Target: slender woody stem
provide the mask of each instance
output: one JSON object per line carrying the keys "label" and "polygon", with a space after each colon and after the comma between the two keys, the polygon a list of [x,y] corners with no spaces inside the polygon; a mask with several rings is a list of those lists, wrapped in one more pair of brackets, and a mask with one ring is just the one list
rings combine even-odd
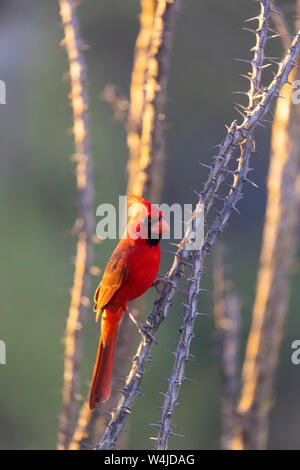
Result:
{"label": "slender woody stem", "polygon": [[[181,332],[174,364],[164,401],[161,421],[158,425],[159,430],[157,436],[156,449],[161,450],[168,448],[168,439],[172,435],[171,424],[178,401],[178,397],[184,375],[185,363],[189,357],[190,345],[193,334],[195,321],[197,314],[197,301],[201,292],[200,283],[205,259],[216,240],[216,236],[223,230],[230,216],[231,208],[236,210],[236,205],[242,196],[241,190],[249,170],[249,161],[254,145],[253,137],[254,129],[252,129],[239,144],[240,148],[240,155],[237,169],[233,177],[233,183],[224,202],[223,208],[216,218],[206,237],[202,248],[193,254],[192,265],[189,277],[187,302],[184,309],[183,320],[180,330]],[[250,30],[256,35],[256,44],[253,50],[252,70],[250,76],[249,104],[244,117],[244,121],[241,127],[246,124],[248,118],[260,104],[260,100],[257,95],[261,93],[261,78],[264,60],[264,51],[267,38],[270,1],[262,1],[260,14],[257,18],[258,22],[257,30]],[[214,198],[210,201],[214,202]]]}
{"label": "slender woody stem", "polygon": [[76,402],[76,396],[79,392],[79,369],[81,357],[83,326],[87,313],[89,290],[89,270],[92,258],[92,236],[94,224],[93,210],[92,158],[89,146],[88,115],[87,116],[88,99],[86,87],[86,67],[83,55],[81,51],[82,42],[75,7],[76,2],[72,0],[59,0],[60,10],[65,36],[63,42],[66,48],[69,62],[69,70],[71,85],[71,103],[73,111],[73,129],[76,153],[74,158],[77,162],[76,170],[77,186],[79,198],[79,216],[75,225],[75,229],[78,235],[75,263],[75,269],[69,310],[66,327],[65,338],[63,402],[60,418],[60,424],[58,438],[58,449],[67,449],[73,432],[74,421],[77,409]]}
{"label": "slender woody stem", "polygon": [[[140,29],[135,46],[133,70],[131,79],[130,100],[128,104],[125,98],[120,96],[115,87],[109,86],[105,88],[105,97],[112,105],[119,118],[124,122],[127,133],[127,141],[130,154],[128,164],[128,183],[127,192],[142,196],[153,202],[159,202],[161,197],[163,178],[163,168],[165,159],[163,129],[164,107],[166,100],[166,92],[168,65],[171,52],[172,38],[178,6],[178,0],[141,0]],[[131,346],[137,330],[127,321],[122,321],[116,355],[119,367],[115,367],[113,384],[117,375],[122,376],[127,366],[127,356],[132,353]],[[82,407],[81,418],[73,438],[72,447],[80,447],[80,439],[89,434],[93,434],[91,424],[97,421],[97,415],[103,411],[103,407],[93,413],[88,413],[86,402]],[[131,306],[140,312],[143,308],[144,299],[139,299]],[[116,405],[116,394],[114,394],[104,409]]]}

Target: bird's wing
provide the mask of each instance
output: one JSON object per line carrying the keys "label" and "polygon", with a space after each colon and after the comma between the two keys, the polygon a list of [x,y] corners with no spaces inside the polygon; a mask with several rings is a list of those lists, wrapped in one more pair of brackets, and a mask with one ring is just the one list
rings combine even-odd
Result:
{"label": "bird's wing", "polygon": [[102,280],[97,289],[95,293],[94,299],[95,303],[94,310],[98,314],[108,304],[119,289],[121,285],[125,282],[128,276],[128,271],[124,260],[121,253],[119,251],[115,251],[111,257],[106,267]]}

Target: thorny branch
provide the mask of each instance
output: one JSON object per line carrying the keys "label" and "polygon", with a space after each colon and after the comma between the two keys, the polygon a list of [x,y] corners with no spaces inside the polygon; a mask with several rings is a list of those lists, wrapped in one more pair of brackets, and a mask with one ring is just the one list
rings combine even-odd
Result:
{"label": "thorny branch", "polygon": [[76,408],[76,396],[79,392],[79,367],[81,355],[82,333],[83,324],[87,313],[89,290],[89,272],[92,256],[92,236],[94,223],[93,214],[93,185],[91,173],[92,158],[89,146],[88,118],[87,114],[88,100],[86,88],[86,65],[81,51],[82,41],[80,37],[79,27],[75,9],[75,0],[60,0],[60,12],[64,29],[64,38],[63,43],[66,47],[69,63],[69,72],[71,84],[71,103],[73,111],[73,129],[76,151],[74,158],[77,163],[76,169],[77,187],[79,198],[79,216],[75,225],[75,229],[78,235],[75,263],[75,268],[71,298],[65,333],[64,377],[63,396],[63,403],[60,418],[60,425],[58,437],[58,449],[67,449],[72,435]]}
{"label": "thorny branch", "polygon": [[[268,430],[268,415],[273,402],[272,389],[283,332],[285,318],[287,314],[289,294],[289,285],[295,250],[295,232],[299,211],[298,206],[297,183],[300,165],[299,157],[300,145],[299,135],[300,123],[299,105],[292,104],[292,88],[286,85],[281,92],[285,99],[278,101],[274,119],[271,146],[271,154],[268,181],[268,193],[265,222],[257,283],[256,297],[254,305],[252,322],[243,370],[243,384],[238,409],[240,420],[234,445],[237,449],[262,449],[266,447]],[[296,79],[300,79],[299,66],[291,72],[290,78],[292,82]],[[300,14],[300,1],[297,8]]]}
{"label": "thorny branch", "polygon": [[[184,350],[189,351],[189,346],[192,336],[192,329],[194,320],[197,315],[197,298],[201,290],[199,283],[202,273],[203,263],[211,248],[215,243],[218,235],[224,228],[228,221],[232,210],[237,210],[236,205],[240,198],[243,184],[248,181],[247,174],[249,170],[249,159],[253,144],[252,133],[261,122],[270,109],[271,105],[278,96],[283,85],[288,79],[289,74],[295,64],[295,60],[300,52],[300,30],[295,37],[290,49],[280,64],[277,73],[268,87],[261,91],[261,97],[253,110],[249,111],[241,125],[237,125],[236,121],[232,123],[224,140],[220,145],[218,154],[211,169],[210,174],[193,215],[187,226],[186,233],[177,250],[173,264],[170,270],[163,279],[164,286],[159,299],[155,302],[153,311],[149,315],[145,325],[146,337],[141,342],[133,361],[133,365],[125,384],[121,398],[101,441],[96,449],[109,449],[114,447],[117,438],[122,430],[126,416],[130,413],[134,399],[138,393],[140,384],[147,364],[151,359],[151,352],[159,326],[166,316],[175,296],[178,283],[182,276],[186,265],[191,268],[190,284],[188,290],[188,300],[185,311],[185,318],[190,321],[184,321],[184,329],[181,334],[181,342],[184,346]],[[241,153],[239,169],[229,195],[225,200],[222,209],[217,215],[205,238],[204,244],[199,252],[190,253],[188,246],[193,236],[193,232],[198,230],[201,219],[201,213],[204,205],[205,218],[214,201],[218,195],[218,190],[225,177],[232,173],[227,167],[233,153],[241,145]],[[171,432],[168,420],[165,421],[167,428],[163,431],[162,440],[158,444],[159,448],[163,448]],[[174,395],[170,396],[173,408],[176,404],[176,395],[181,384],[171,378],[170,383],[174,384]],[[179,363],[183,364],[188,357],[179,347],[178,354]],[[183,379],[183,368],[173,368],[173,372],[179,370],[179,378]]]}
{"label": "thorny branch", "polygon": [[[239,144],[240,152],[237,169],[233,176],[233,183],[228,194],[224,199],[223,209],[219,213],[205,239],[203,247],[198,251],[193,253],[192,265],[189,276],[187,292],[187,302],[184,307],[183,319],[179,341],[174,364],[164,401],[161,421],[158,425],[159,430],[157,438],[156,449],[162,450],[168,448],[168,439],[172,435],[171,424],[178,401],[178,397],[184,374],[185,365],[190,353],[190,344],[193,337],[194,326],[197,315],[197,301],[201,292],[200,285],[205,259],[216,240],[217,235],[222,231],[227,223],[232,209],[237,211],[236,206],[242,196],[242,187],[249,171],[249,162],[251,153],[254,149],[254,129],[252,129]],[[240,128],[245,124],[254,111],[256,106],[262,105],[260,99],[262,92],[261,79],[264,62],[264,52],[267,39],[270,7],[270,1],[262,1],[260,5],[260,13],[257,18],[258,26],[256,30],[249,29],[256,37],[256,43],[253,49],[253,60],[251,61],[250,88],[247,94],[249,101],[248,108],[244,109],[244,121]],[[207,211],[204,216],[207,218]]]}
{"label": "thorny branch", "polygon": [[226,199],[222,209],[218,214],[214,221],[205,238],[202,248],[198,251],[194,251],[192,255],[191,267],[187,292],[187,302],[185,305],[183,315],[183,321],[177,350],[175,354],[175,360],[167,392],[165,396],[161,421],[158,425],[159,429],[157,441],[156,449],[160,450],[167,449],[169,437],[175,434],[171,431],[171,423],[178,400],[179,391],[184,377],[185,364],[190,355],[190,344],[193,337],[194,325],[196,317],[202,314],[197,311],[198,297],[202,291],[200,283],[204,270],[204,262],[206,258],[210,253],[212,247],[216,242],[218,236],[224,229],[227,224],[232,211],[236,209],[236,205],[241,197],[241,192],[245,179],[249,170],[249,161],[253,144],[252,139],[247,139],[246,145],[241,145],[241,165],[235,182],[232,186],[231,192]]}
{"label": "thorny branch", "polygon": [[257,17],[258,25],[257,29],[253,30],[246,28],[249,31],[255,34],[256,39],[256,43],[252,50],[254,51],[253,59],[251,62],[250,87],[248,95],[249,100],[248,111],[246,112],[252,112],[253,108],[258,104],[259,100],[259,96],[262,90],[261,85],[262,72],[264,67],[265,49],[268,37],[269,22],[270,6],[270,0],[264,0],[260,2],[260,6],[261,10],[259,16]]}

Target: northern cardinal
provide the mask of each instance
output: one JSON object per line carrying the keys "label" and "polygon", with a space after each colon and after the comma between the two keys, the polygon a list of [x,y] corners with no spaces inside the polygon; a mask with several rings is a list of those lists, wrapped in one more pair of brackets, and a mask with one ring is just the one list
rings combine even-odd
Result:
{"label": "northern cardinal", "polygon": [[102,280],[95,293],[94,299],[95,303],[94,310],[98,316],[103,311],[101,323],[101,334],[90,392],[89,405],[92,410],[100,402],[105,402],[110,398],[114,358],[118,329],[118,325],[123,313],[128,310],[128,302],[140,296],[151,287],[158,273],[161,255],[160,248],[160,239],[163,233],[169,231],[169,227],[163,216],[162,212],[155,206],[141,197],[129,195],[128,200],[128,206],[133,214],[130,218],[124,234],[108,262]]}

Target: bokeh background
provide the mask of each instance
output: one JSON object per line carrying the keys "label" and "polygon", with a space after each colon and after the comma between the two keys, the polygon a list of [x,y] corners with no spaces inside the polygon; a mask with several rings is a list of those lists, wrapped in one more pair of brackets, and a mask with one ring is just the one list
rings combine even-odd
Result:
{"label": "bokeh background", "polygon": [[[69,160],[74,148],[71,134],[72,118],[68,100],[69,84],[62,78],[67,69],[66,53],[59,44],[63,36],[57,1],[23,0],[0,0],[0,77],[7,85],[7,104],[0,107],[1,163],[0,179],[1,247],[0,296],[0,337],[7,345],[7,365],[0,365],[0,449],[55,449],[63,371],[63,337],[72,279],[75,241],[69,233],[77,214],[74,164]],[[247,71],[245,64],[234,62],[235,57],[247,58],[253,41],[249,34],[241,30],[242,22],[256,13],[256,4],[250,0],[211,0],[207,2],[184,0],[178,19],[170,67],[167,110],[166,149],[168,157],[163,202],[196,203],[192,188],[200,188],[208,173],[198,162],[207,163],[213,154],[212,146],[222,140],[225,125],[237,117],[233,107],[233,90],[245,90],[248,83],[238,75]],[[89,78],[91,140],[94,159],[95,203],[109,202],[117,204],[118,196],[126,191],[126,164],[128,156],[125,131],[120,123],[114,120],[112,110],[99,96],[107,83],[113,83],[126,95],[129,89],[134,44],[138,29],[139,0],[113,0],[98,2],[87,0],[78,8],[82,35],[90,47],[86,54]],[[204,449],[219,448],[220,426],[220,385],[212,317],[199,317],[191,350],[196,359],[188,364],[187,375],[198,383],[184,382],[175,418],[176,432],[184,435],[185,439],[171,438],[170,448]],[[253,301],[265,203],[265,182],[269,156],[270,129],[259,129],[257,136],[257,151],[253,156],[254,178],[260,189],[245,188],[245,198],[240,204],[241,216],[234,215],[224,237],[229,248],[232,280],[243,301],[243,315],[241,359],[243,355]],[[286,326],[275,393],[276,403],[271,414],[269,448],[299,448],[300,399],[300,368],[291,363],[291,342],[300,338],[299,285],[300,276],[296,264],[288,320]],[[159,408],[167,383],[161,379],[171,373],[172,357],[167,351],[176,349],[181,304],[177,302],[161,328],[154,357],[158,362],[149,367],[142,385],[144,395],[137,398],[130,420],[129,447],[135,449],[152,448],[154,442],[148,439],[155,430],[146,424],[159,421]],[[99,331],[92,312],[86,326],[82,372],[82,395],[86,395],[97,347]],[[95,264],[103,268],[116,242],[107,241],[95,247]],[[200,311],[212,313],[212,299],[210,295],[201,297]],[[279,2],[286,13],[292,18],[294,2]],[[164,252],[161,272],[165,272],[171,264],[171,255]],[[280,39],[273,44],[274,56],[282,53]],[[148,311],[154,296],[153,291],[148,299]],[[93,289],[99,279],[93,277]]]}

